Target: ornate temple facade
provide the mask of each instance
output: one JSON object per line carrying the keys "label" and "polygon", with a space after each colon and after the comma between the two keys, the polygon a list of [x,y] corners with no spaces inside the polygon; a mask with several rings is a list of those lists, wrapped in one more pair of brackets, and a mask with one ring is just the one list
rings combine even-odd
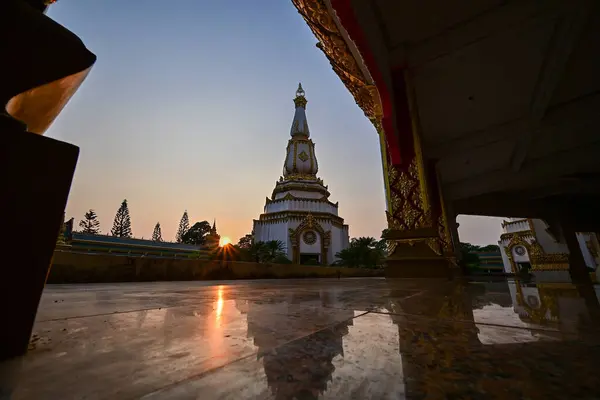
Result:
{"label": "ornate temple facade", "polygon": [[[502,226],[504,231],[499,242],[505,273],[518,273],[524,270],[537,274],[542,272],[546,274],[550,273],[558,278],[566,278],[569,282],[569,252],[567,244],[561,242],[542,219],[530,219],[512,218],[503,222]],[[600,262],[600,247],[596,233],[589,232],[577,232],[576,236],[587,268],[591,273],[596,271]]]}
{"label": "ornate temple facade", "polygon": [[307,100],[300,84],[294,100],[295,112],[290,133],[291,138],[288,142],[282,176],[276,184],[271,196],[267,197],[263,212],[258,220],[254,220],[253,235],[255,242],[278,240],[284,243],[288,258],[296,263],[306,263],[327,265],[334,261],[337,253],[349,246],[348,226],[338,214],[338,203],[332,203],[329,199],[330,193],[321,179],[317,177],[318,167],[314,144],[310,136],[306,115]]}

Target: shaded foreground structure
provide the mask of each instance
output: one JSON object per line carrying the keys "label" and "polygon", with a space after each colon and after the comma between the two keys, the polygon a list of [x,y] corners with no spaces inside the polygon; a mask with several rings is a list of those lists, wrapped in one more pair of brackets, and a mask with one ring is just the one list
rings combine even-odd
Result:
{"label": "shaded foreground structure", "polygon": [[[3,191],[0,197],[0,219],[10,228],[11,242],[10,250],[4,254],[3,276],[0,282],[0,302],[14,306],[5,308],[6,328],[0,331],[0,359],[21,354],[26,351],[31,329],[58,236],[79,150],[75,146],[42,136],[87,75],[96,58],[75,35],[43,14],[46,8],[46,1],[5,0],[0,3],[0,51],[2,62],[0,77],[0,172]],[[28,256],[28,262],[22,263],[23,256]]]}
{"label": "shaded foreground structure", "polygon": [[[368,348],[361,356],[380,377],[392,376],[384,393],[374,386],[372,395],[403,391],[414,398],[452,393],[465,396],[494,390],[499,398],[554,396],[558,392],[580,398],[598,392],[596,370],[589,367],[598,358],[596,343],[598,304],[574,232],[600,232],[600,217],[593,212],[600,201],[598,119],[600,4],[591,0],[505,1],[423,1],[292,0],[319,40],[319,46],[380,135],[387,198],[388,238],[394,246],[387,263],[388,276],[456,276],[457,213],[541,218],[547,221],[556,238],[568,246],[570,276],[585,285],[560,287],[556,296],[547,295],[547,308],[539,311],[544,302],[531,303],[528,315],[540,321],[526,327],[528,346],[519,342],[524,330],[507,322],[491,328],[496,337],[516,337],[516,343],[485,347],[474,311],[463,301],[469,290],[457,282],[355,282],[359,286],[298,287],[282,281],[296,298],[264,283],[259,292],[231,287],[217,288],[217,301],[203,290],[170,286],[160,299],[137,288],[73,292],[69,289],[50,288],[55,308],[43,304],[33,348],[49,344],[49,351],[30,355],[23,363],[23,386],[17,385],[16,397],[60,398],[61,389],[93,391],[115,397],[143,395],[159,398],[170,390],[186,390],[182,378],[195,390],[213,393],[230,388],[201,380],[202,374],[227,383],[244,381],[235,368],[256,372],[253,381],[263,377],[250,357],[257,354],[275,397],[316,396],[324,391],[345,348],[339,339],[362,321],[365,347],[391,342],[371,340],[386,320],[397,326],[398,347]],[[0,51],[4,59],[0,83],[1,174],[7,193],[1,198],[0,215],[15,240],[6,254],[0,297],[5,308],[6,328],[0,331],[0,359],[25,353],[54,248],[78,155],[77,147],[41,136],[85,78],[96,58],[76,36],[44,15],[46,0],[7,0],[0,3]],[[268,312],[246,310],[247,330],[239,317],[227,314],[228,298],[240,301],[239,307],[264,307]],[[393,358],[383,366],[365,356],[372,350]],[[585,308],[571,320],[562,303]],[[196,323],[206,314],[214,318],[209,327]],[[243,336],[250,334],[260,351],[255,353]],[[401,389],[397,378],[399,364],[406,379]],[[199,346],[188,338],[209,340],[210,347]],[[558,313],[567,313],[566,321],[553,326]],[[83,303],[62,302],[61,296],[71,299],[83,296]],[[278,323],[276,304],[286,310]],[[91,376],[106,377],[101,388]],[[541,354],[553,360],[552,366],[540,360]],[[2,369],[18,372],[15,363]],[[307,364],[288,364],[301,357]],[[98,355],[110,353],[110,363]],[[528,298],[523,288],[517,298]],[[498,385],[505,380],[516,385]],[[23,254],[31,258],[23,265]]]}
{"label": "shaded foreground structure", "polygon": [[100,285],[49,285],[43,297],[28,355],[12,364],[0,364],[2,373],[12,368],[12,375],[2,374],[0,392],[11,393],[14,399],[95,398],[100,399],[133,398],[153,399],[228,398],[290,399],[297,398],[445,399],[449,398],[532,399],[595,398],[600,391],[596,361],[600,358],[599,325],[591,308],[598,307],[598,292],[584,298],[582,287],[570,284],[532,285],[517,281],[489,283],[423,280],[390,280],[375,278],[369,279],[206,282]]}
{"label": "shaded foreground structure", "polygon": [[456,272],[451,261],[457,254],[458,242],[456,216],[462,214],[540,218],[546,220],[557,238],[569,248],[571,278],[584,281],[589,280],[574,232],[600,232],[600,217],[596,207],[600,199],[600,142],[599,129],[600,81],[596,72],[600,66],[600,3],[589,0],[459,1],[291,0],[319,41],[317,47],[325,53],[333,68],[377,130],[380,137],[387,196],[389,239],[395,241],[395,251],[387,262],[389,276],[414,276],[451,275]]}

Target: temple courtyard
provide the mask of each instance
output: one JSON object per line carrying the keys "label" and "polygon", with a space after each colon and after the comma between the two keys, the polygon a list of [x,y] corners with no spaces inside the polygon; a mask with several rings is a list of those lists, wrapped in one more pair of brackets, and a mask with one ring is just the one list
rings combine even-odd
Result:
{"label": "temple courtyard", "polygon": [[556,283],[535,285],[517,281],[474,282],[439,280],[388,280],[381,278],[323,279],[61,285],[48,285],[43,295],[28,353],[23,359],[0,366],[2,381],[0,398],[23,399],[420,399],[464,398],[473,399],[599,398],[600,390],[598,363],[600,359],[598,287]]}

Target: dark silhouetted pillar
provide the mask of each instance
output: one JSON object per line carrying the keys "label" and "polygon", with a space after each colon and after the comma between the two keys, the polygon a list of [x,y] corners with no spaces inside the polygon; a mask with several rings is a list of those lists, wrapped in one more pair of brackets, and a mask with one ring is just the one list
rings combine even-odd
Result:
{"label": "dark silhouetted pillar", "polygon": [[0,331],[0,359],[23,354],[27,349],[37,309],[51,262],[78,156],[78,147],[42,136],[84,80],[96,59],[95,55],[88,51],[77,36],[43,14],[47,2],[40,0],[2,0],[0,4],[0,161],[0,219],[3,229],[3,243],[5,247],[0,283],[0,301],[3,307],[3,322]]}

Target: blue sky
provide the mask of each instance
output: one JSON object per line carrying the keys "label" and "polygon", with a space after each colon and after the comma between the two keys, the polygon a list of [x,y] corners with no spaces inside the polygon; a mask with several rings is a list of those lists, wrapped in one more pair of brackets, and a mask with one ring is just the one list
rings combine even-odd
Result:
{"label": "blue sky", "polygon": [[[150,237],[155,223],[160,221],[164,238],[173,240],[181,214],[187,209],[192,222],[216,218],[220,233],[235,240],[252,230],[252,219],[258,217],[281,172],[294,109],[292,101],[298,82],[302,82],[308,100],[307,115],[322,177],[332,193],[331,200],[340,202],[340,214],[350,226],[350,236],[379,236],[385,225],[385,205],[379,148],[376,132],[333,71],[324,55],[315,46],[316,40],[289,0],[232,0],[212,1],[188,0],[88,1],[62,0],[50,7],[48,15],[75,32],[99,58],[88,78],[46,135],[81,146],[81,153],[67,209],[67,218],[74,217],[77,223],[89,208],[96,209],[104,232],[110,230],[115,213],[124,197],[129,203],[135,237]],[[499,219],[461,217],[461,239],[475,243],[496,243],[500,232]]]}

